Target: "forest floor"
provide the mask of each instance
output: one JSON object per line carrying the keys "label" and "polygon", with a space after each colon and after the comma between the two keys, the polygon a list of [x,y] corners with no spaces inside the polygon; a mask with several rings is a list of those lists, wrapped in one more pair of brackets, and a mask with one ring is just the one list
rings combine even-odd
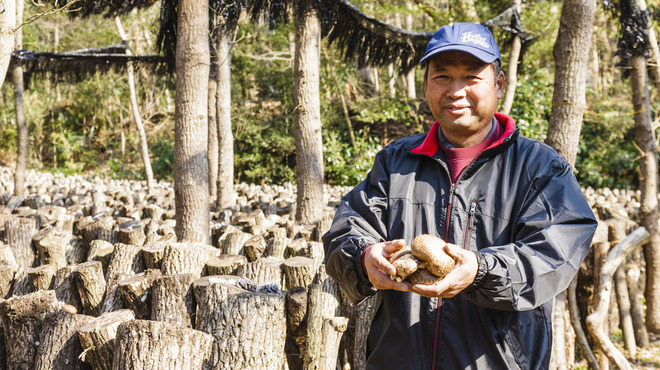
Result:
{"label": "forest floor", "polygon": [[650,340],[651,342],[649,348],[645,349],[639,349],[635,359],[631,361],[632,367],[635,369],[660,369],[660,335],[656,335],[650,334]]}

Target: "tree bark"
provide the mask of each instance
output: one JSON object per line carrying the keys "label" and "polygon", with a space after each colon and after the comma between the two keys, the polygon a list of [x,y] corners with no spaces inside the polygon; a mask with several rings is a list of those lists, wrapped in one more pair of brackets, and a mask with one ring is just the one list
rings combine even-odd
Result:
{"label": "tree bark", "polygon": [[16,23],[16,1],[8,0],[3,1],[4,11],[0,13],[0,85],[5,79],[11,58],[11,55],[14,48],[14,35]]}
{"label": "tree bark", "polygon": [[162,262],[161,267],[163,274],[170,275],[184,273],[191,273],[196,279],[204,275],[206,263],[212,258],[217,256],[222,252],[218,249],[201,243],[170,243],[165,247],[165,251]]}
{"label": "tree bark", "polygon": [[275,284],[279,287],[284,287],[283,260],[271,257],[266,258],[261,258],[254,262],[250,262],[238,268],[237,275],[251,280],[260,285],[269,284]]}
{"label": "tree bark", "polygon": [[89,365],[86,364],[79,358],[82,353],[82,349],[77,332],[80,327],[94,319],[93,317],[84,315],[72,314],[63,310],[61,310],[48,315],[42,330],[40,338],[40,344],[36,357],[35,370],[66,369],[77,370],[90,369]]}
{"label": "tree bark", "polygon": [[[505,91],[500,108],[500,113],[509,114],[513,104],[517,81],[517,75],[518,65],[522,44],[522,40],[518,35],[514,35],[509,55],[506,77]],[[521,0],[513,0],[512,4],[520,15],[521,12]]]}
{"label": "tree bark", "polygon": [[180,370],[189,369],[211,369],[213,336],[200,331],[167,323],[147,320],[132,320],[121,323],[118,327],[113,362],[113,369],[117,370],[130,369],[158,370],[163,368]]}
{"label": "tree bark", "polygon": [[130,221],[124,222],[119,225],[119,238],[121,243],[133,245],[138,246],[142,246],[146,240],[146,236],[144,232],[142,221],[138,220],[132,220]]}
{"label": "tree bark", "polygon": [[[635,128],[635,142],[640,151],[639,165],[640,169],[640,188],[641,194],[640,201],[641,225],[645,227],[651,236],[650,243],[644,248],[647,272],[646,289],[645,295],[647,300],[646,324],[649,332],[660,333],[660,236],[658,202],[658,149],[654,131],[649,98],[649,91],[646,59],[642,56],[633,56],[629,61],[631,69],[631,82],[632,86]],[[645,11],[646,7],[644,0],[636,0],[640,9]]]}
{"label": "tree bark", "polygon": [[625,256],[650,240],[649,234],[642,226],[628,236],[608,252],[605,264],[602,267],[599,274],[598,293],[598,302],[596,308],[586,319],[587,327],[595,342],[605,355],[622,370],[632,369],[630,364],[623,354],[616,348],[603,328],[603,323],[607,317],[609,310],[613,276],[616,270],[625,259]]}
{"label": "tree bark", "polygon": [[313,2],[305,1],[296,2],[296,44],[293,75],[293,94],[296,158],[297,191],[296,220],[304,224],[313,224],[319,221],[323,212],[323,158],[321,129],[319,88],[320,80],[320,35],[321,31],[320,22]]}
{"label": "tree bark", "polygon": [[55,271],[55,266],[47,264],[33,268],[29,268],[27,272],[28,280],[29,287],[31,292],[35,292],[41,290],[48,290],[52,287],[54,279]]}
{"label": "tree bark", "polygon": [[175,179],[174,183],[175,193],[176,222],[175,231],[178,240],[209,243],[210,205],[208,179],[208,159],[207,155],[208,133],[208,86],[210,61],[208,32],[209,28],[208,2],[200,0],[179,0],[178,5],[176,67],[175,157]]}
{"label": "tree bark", "polygon": [[162,275],[161,270],[146,270],[146,271],[118,281],[118,284],[124,306],[131,310],[135,313],[136,319],[141,319],[148,320],[151,316],[151,306],[152,300],[151,289],[155,280]]}
{"label": "tree bark", "polygon": [[237,287],[231,281],[214,277],[205,277],[193,282],[195,297],[198,305],[196,329],[214,335],[214,352],[217,356],[213,360],[213,369],[265,368],[281,369],[285,362],[284,350],[286,331],[286,320],[284,306],[285,296],[281,294],[253,293]]}
{"label": "tree bark", "polygon": [[218,83],[217,80],[217,73],[214,66],[214,56],[212,52],[211,57],[211,63],[210,76],[208,88],[208,143],[207,145],[208,161],[209,194],[211,202],[216,201],[217,203],[217,187],[218,169],[219,165],[218,160],[218,125],[217,116],[216,95]]}
{"label": "tree bark", "polygon": [[217,81],[217,88],[215,92],[215,105],[216,109],[218,150],[217,155],[218,159],[217,166],[217,178],[213,180],[217,185],[217,209],[220,210],[231,207],[235,205],[237,196],[234,186],[234,141],[231,124],[231,33],[225,26],[221,26],[216,33],[215,41],[217,56],[214,61],[216,69]]}
{"label": "tree bark", "polygon": [[641,253],[638,251],[632,253],[626,265],[626,278],[630,295],[631,313],[635,334],[636,344],[640,347],[644,349],[648,348],[650,344],[648,332],[647,332],[644,319],[644,312],[643,295],[640,291],[639,284],[639,278],[641,274],[640,268],[641,260]]}
{"label": "tree bark", "polygon": [[192,285],[195,277],[191,274],[177,274],[175,275],[165,275],[157,277],[153,283],[151,291],[152,298],[151,313],[151,320],[161,321],[185,327],[193,327],[195,323],[195,311],[196,307]]}
{"label": "tree bark", "polygon": [[[147,186],[150,189],[154,187],[154,178],[149,156],[147,138],[143,123],[141,118],[137,99],[135,77],[133,63],[129,62],[127,65],[127,81],[129,89],[129,96],[131,112],[137,128],[140,141],[140,151],[145,170]],[[118,16],[115,16],[115,22],[118,33],[122,41],[128,44],[128,38],[126,33]],[[126,47],[126,55],[132,55],[131,47]]]}
{"label": "tree bark", "polygon": [[27,268],[35,266],[36,254],[33,248],[32,242],[32,238],[36,231],[36,227],[34,219],[28,218],[16,218],[5,221],[5,225],[6,243],[13,248],[12,250],[19,268],[25,272]]}
{"label": "tree bark", "polygon": [[316,273],[314,260],[306,257],[299,256],[297,257],[292,257],[285,260],[283,264],[285,277],[285,289],[289,290],[297,286],[305,288],[312,282]]}
{"label": "tree bark", "polygon": [[218,256],[213,258],[207,262],[206,266],[208,275],[235,275],[238,273],[238,269],[243,266],[248,262],[246,257],[240,255],[222,254]]}
{"label": "tree bark", "polygon": [[[14,103],[16,119],[17,133],[17,155],[16,166],[14,176],[14,194],[22,197],[25,193],[25,185],[26,169],[28,161],[29,149],[28,130],[23,99],[24,85],[22,64],[19,62],[14,65],[12,73],[12,78],[14,90]],[[14,50],[19,50],[23,49],[22,34],[22,27],[15,30]],[[23,9],[24,5],[23,1],[16,0],[16,24],[21,24],[23,21]],[[13,0],[5,0],[5,2]]]}
{"label": "tree bark", "polygon": [[106,293],[102,305],[101,312],[109,312],[117,310],[123,307],[120,293],[118,283],[121,280],[139,273],[145,270],[144,262],[139,248],[131,245],[117,243],[115,247],[106,275],[106,285],[107,283]]}
{"label": "tree bark", "polygon": [[102,263],[99,261],[90,261],[77,265],[73,272],[83,308],[84,315],[98,316],[101,311],[101,306],[106,289],[106,283],[103,272]]}
{"label": "tree bark", "polygon": [[614,278],[616,297],[618,307],[620,327],[623,335],[625,349],[626,349],[631,357],[636,357],[636,345],[632,319],[631,314],[631,309],[630,298],[627,285],[625,270],[625,261],[615,272]]}
{"label": "tree bark", "polygon": [[82,360],[89,364],[93,370],[109,370],[113,368],[112,360],[114,356],[118,326],[124,322],[130,321],[135,319],[133,312],[130,310],[119,310],[110,313],[106,313],[82,326],[78,329],[79,340],[83,349]]}
{"label": "tree bark", "polygon": [[577,0],[568,0],[563,2],[559,31],[553,50],[553,54],[556,62],[554,90],[552,104],[551,115],[548,125],[546,143],[553,147],[573,165],[575,164],[581,128],[586,102],[586,75],[588,64],[588,54],[590,49],[593,24],[597,7],[596,0],[581,1]]}
{"label": "tree bark", "polygon": [[46,316],[60,309],[61,305],[57,300],[54,290],[41,291],[18,297],[11,298],[0,303],[0,314],[4,331],[5,345],[7,356],[7,366],[8,370],[17,369],[33,370],[35,366],[36,357],[39,346],[40,335]]}
{"label": "tree bark", "polygon": [[316,369],[320,368],[321,354],[323,345],[322,338],[323,319],[322,310],[322,287],[318,284],[313,284],[309,286],[307,298],[308,298],[307,309],[307,322],[305,342],[304,360],[303,369],[308,370]]}

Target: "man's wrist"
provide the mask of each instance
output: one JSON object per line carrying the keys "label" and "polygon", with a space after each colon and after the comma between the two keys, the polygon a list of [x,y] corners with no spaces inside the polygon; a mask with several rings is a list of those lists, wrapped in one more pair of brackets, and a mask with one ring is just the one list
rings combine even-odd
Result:
{"label": "man's wrist", "polygon": [[471,293],[475,291],[481,287],[485,282],[488,271],[488,265],[484,254],[478,252],[474,252],[477,258],[477,263],[478,267],[477,272],[475,278],[471,284],[463,291],[467,293]]}

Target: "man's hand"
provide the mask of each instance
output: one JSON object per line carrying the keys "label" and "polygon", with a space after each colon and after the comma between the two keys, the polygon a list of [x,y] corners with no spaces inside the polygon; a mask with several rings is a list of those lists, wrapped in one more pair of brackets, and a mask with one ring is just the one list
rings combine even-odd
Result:
{"label": "man's hand", "polygon": [[475,279],[478,269],[478,263],[476,254],[472,252],[465,250],[454,244],[446,243],[445,251],[455,259],[456,265],[452,271],[446,275],[444,279],[433,285],[426,285],[416,284],[412,286],[412,291],[416,293],[429,298],[433,297],[448,298],[453,297],[469,286]]}
{"label": "man's hand", "polygon": [[407,282],[397,282],[389,277],[396,274],[396,269],[388,260],[389,256],[406,245],[403,239],[396,240],[378,243],[371,245],[365,252],[363,256],[364,266],[370,281],[375,288],[381,290],[385,290],[392,289],[402,291],[411,291],[411,284]]}

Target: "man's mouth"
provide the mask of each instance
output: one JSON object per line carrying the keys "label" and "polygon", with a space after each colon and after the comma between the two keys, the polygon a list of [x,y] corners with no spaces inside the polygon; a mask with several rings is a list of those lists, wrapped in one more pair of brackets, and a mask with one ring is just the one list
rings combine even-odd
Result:
{"label": "man's mouth", "polygon": [[449,105],[445,106],[445,108],[448,113],[455,115],[461,115],[467,113],[469,110],[469,106],[461,105]]}

